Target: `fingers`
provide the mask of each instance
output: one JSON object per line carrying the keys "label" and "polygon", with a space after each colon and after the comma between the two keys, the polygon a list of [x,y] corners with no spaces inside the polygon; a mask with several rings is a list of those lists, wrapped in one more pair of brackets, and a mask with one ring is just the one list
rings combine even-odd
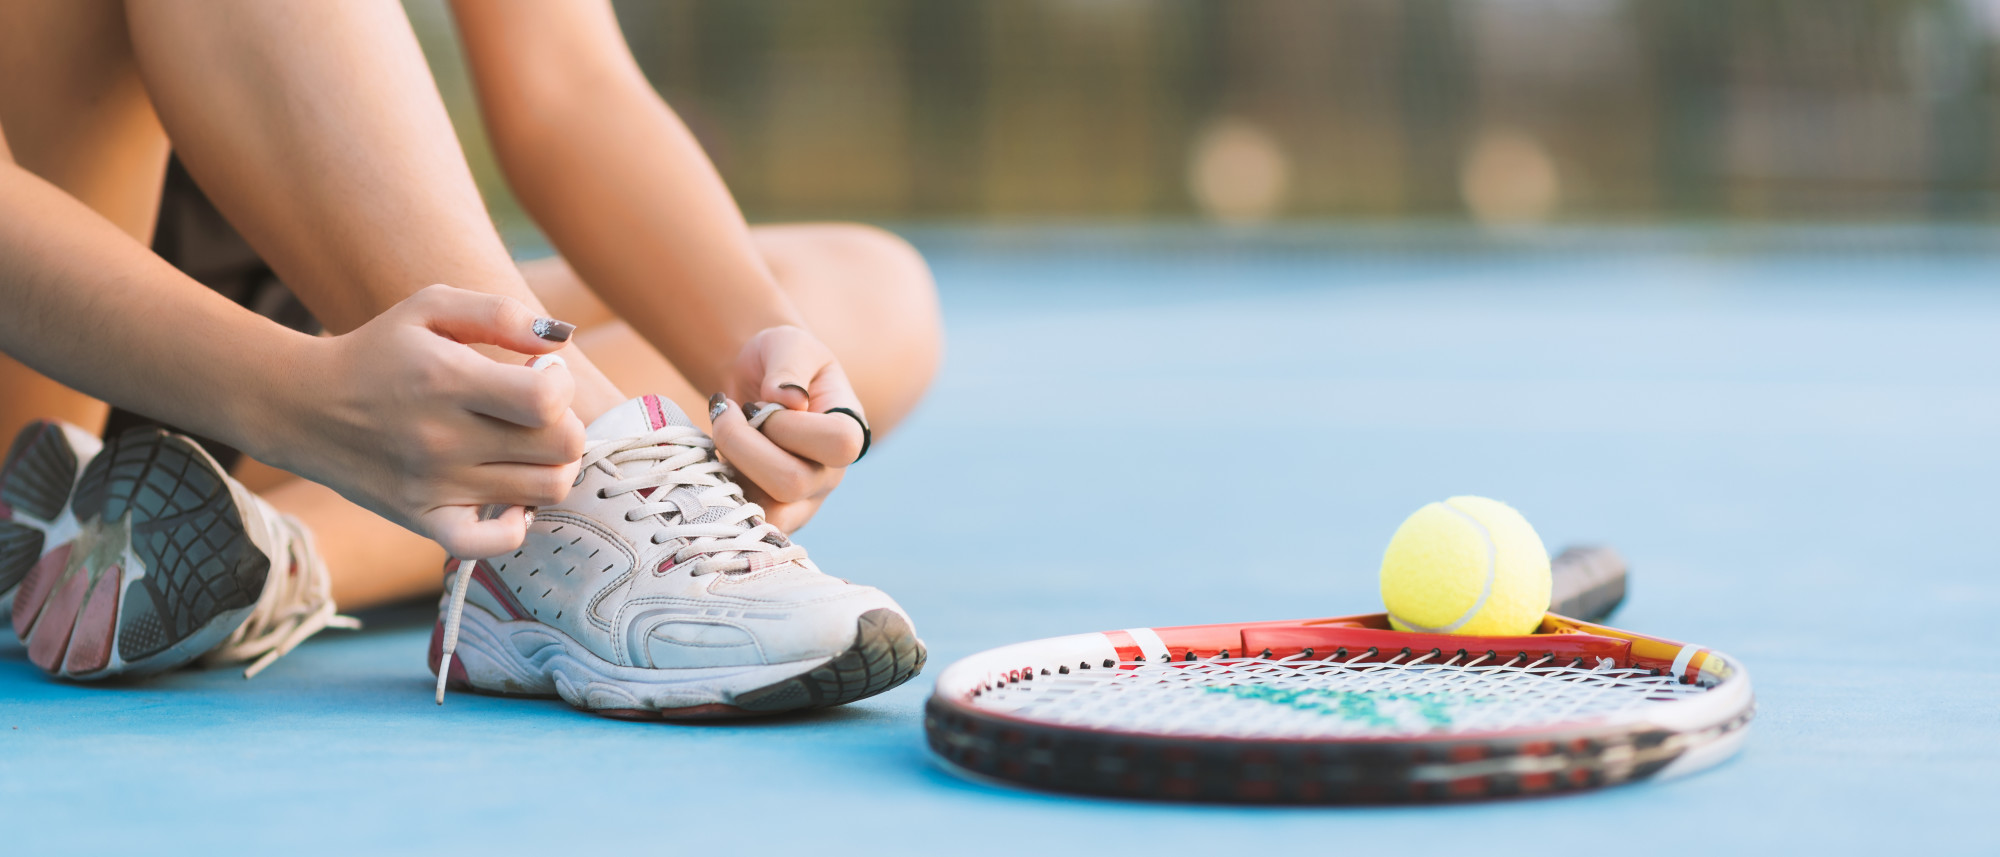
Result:
{"label": "fingers", "polygon": [[495,345],[522,354],[543,354],[561,349],[574,331],[573,325],[540,316],[525,304],[512,298],[460,289],[440,284],[428,286],[404,302],[424,326],[459,343]]}
{"label": "fingers", "polygon": [[845,408],[859,414],[861,407],[841,366],[824,344],[804,330],[786,325],[763,330],[745,347],[738,369],[757,381],[759,399],[786,407],[758,427],[777,447],[810,463],[830,467],[845,467],[858,459],[867,445],[866,430],[845,415],[827,416],[828,409]]}
{"label": "fingers", "polygon": [[575,389],[573,377],[564,363],[552,359],[549,365],[538,368],[531,366],[512,366],[486,359],[478,354],[467,354],[461,359],[453,361],[465,376],[459,396],[459,403],[468,410],[520,426],[544,429],[575,418],[571,410]]}
{"label": "fingers", "polygon": [[490,464],[513,464],[533,466],[567,466],[577,463],[587,444],[586,429],[580,420],[570,414],[555,425],[541,428],[522,427],[479,416],[469,417],[479,422],[468,432],[464,432],[454,458],[466,467]]}
{"label": "fingers", "polygon": [[472,468],[452,499],[453,504],[470,506],[495,504],[535,507],[555,505],[566,499],[576,478],[578,465],[573,462],[554,466],[507,463],[482,464]]}
{"label": "fingers", "polygon": [[[451,493],[459,495],[452,504],[431,509],[419,516],[419,522],[452,556],[460,558],[482,558],[514,550],[523,542],[531,518],[526,509],[557,504],[566,499],[576,480],[579,464],[573,455],[552,466],[511,463],[477,464]],[[489,520],[480,520],[481,509],[501,508],[499,516]]]}
{"label": "fingers", "polygon": [[762,433],[779,447],[793,454],[826,466],[843,467],[855,463],[862,451],[863,433],[857,421],[842,414],[813,413],[806,411],[785,410],[774,413],[767,418],[761,428]]}
{"label": "fingers", "polygon": [[833,356],[817,339],[807,335],[774,335],[762,337],[762,346],[759,350],[762,364],[762,377],[757,395],[763,400],[777,403],[794,410],[808,410],[811,403],[810,389],[823,370],[833,363]]}
{"label": "fingers", "polygon": [[473,461],[557,465],[573,462],[581,456],[587,441],[585,426],[571,408],[575,382],[558,354],[537,357],[525,366],[511,366],[491,361],[475,354],[466,354],[451,361],[463,375],[458,392],[459,405],[479,416],[493,418],[462,442],[461,452]]}
{"label": "fingers", "polygon": [[454,558],[475,559],[500,555],[518,549],[525,539],[529,521],[525,509],[517,506],[508,509],[498,517],[490,520],[480,520],[476,506],[445,506],[428,511],[419,517],[419,522]]}
{"label": "fingers", "polygon": [[[727,402],[725,408],[713,418],[713,435],[718,451],[746,479],[778,502],[795,502],[822,495],[838,483],[839,471],[789,453],[756,429],[750,427],[740,407],[733,402]],[[771,416],[773,422],[786,412]]]}

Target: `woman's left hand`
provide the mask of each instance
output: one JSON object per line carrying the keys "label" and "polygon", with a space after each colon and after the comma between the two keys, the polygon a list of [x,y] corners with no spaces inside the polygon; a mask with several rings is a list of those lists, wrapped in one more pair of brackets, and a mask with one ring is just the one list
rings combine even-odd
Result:
{"label": "woman's left hand", "polygon": [[[724,392],[728,400],[711,412],[712,432],[719,454],[741,475],[748,497],[764,507],[766,520],[789,534],[809,520],[863,450],[865,437],[859,420],[829,410],[842,407],[862,415],[862,406],[832,351],[805,329],[788,325],[768,328],[751,337],[740,352]],[[786,409],[772,414],[758,429],[750,426],[743,404],[762,402],[781,404]]]}

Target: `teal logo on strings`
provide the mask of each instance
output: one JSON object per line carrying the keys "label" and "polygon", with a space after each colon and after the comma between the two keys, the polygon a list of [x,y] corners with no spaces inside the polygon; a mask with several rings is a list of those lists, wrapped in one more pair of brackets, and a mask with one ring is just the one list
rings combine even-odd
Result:
{"label": "teal logo on strings", "polygon": [[1484,698],[1433,692],[1426,693],[1372,692],[1326,689],[1291,689],[1259,685],[1206,686],[1205,691],[1326,716],[1379,729],[1409,728],[1419,726],[1434,730],[1448,729],[1456,723],[1456,713],[1468,705],[1479,705],[1492,701]]}

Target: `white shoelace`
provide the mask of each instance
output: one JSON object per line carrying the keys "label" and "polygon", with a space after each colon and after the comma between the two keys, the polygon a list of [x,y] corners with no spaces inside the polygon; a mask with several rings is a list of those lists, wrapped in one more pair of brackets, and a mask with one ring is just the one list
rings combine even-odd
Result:
{"label": "white shoelace", "polygon": [[328,571],[315,546],[309,529],[298,521],[268,508],[263,509],[274,539],[272,562],[262,594],[247,619],[204,659],[213,663],[253,662],[244,671],[245,679],[251,678],[311,636],[327,628],[359,629],[362,623],[351,617],[338,615],[331,595]]}
{"label": "white shoelace", "polygon": [[[672,556],[675,565],[696,561],[692,576],[749,570],[755,564],[774,565],[806,557],[804,549],[788,542],[773,525],[760,520],[764,510],[743,498],[742,489],[727,477],[727,466],[713,456],[713,441],[697,429],[670,425],[640,437],[597,445],[584,453],[582,469],[597,468],[617,480],[600,491],[605,498],[649,490],[650,494],[625,515],[629,522],[657,516],[663,525],[651,535],[654,545],[681,539],[687,541]],[[690,523],[712,508],[730,510],[712,522]],[[692,493],[692,506],[681,498]],[[688,492],[675,492],[676,486],[686,486]]]}
{"label": "white shoelace", "polygon": [[[624,515],[631,523],[655,516],[662,524],[650,537],[654,545],[679,539],[687,542],[672,554],[672,564],[677,567],[692,561],[691,576],[748,571],[806,558],[806,550],[787,541],[776,527],[761,520],[763,508],[743,498],[741,487],[726,477],[728,467],[713,455],[714,441],[695,428],[669,425],[642,435],[595,443],[583,455],[576,485],[581,484],[584,474],[595,468],[616,480],[600,490],[600,497],[608,498],[636,492],[649,492]],[[468,585],[476,560],[462,560],[457,569],[446,618],[436,692],[438,705],[443,702],[450,665],[455,652]],[[730,511],[711,522],[691,523],[717,507]]]}

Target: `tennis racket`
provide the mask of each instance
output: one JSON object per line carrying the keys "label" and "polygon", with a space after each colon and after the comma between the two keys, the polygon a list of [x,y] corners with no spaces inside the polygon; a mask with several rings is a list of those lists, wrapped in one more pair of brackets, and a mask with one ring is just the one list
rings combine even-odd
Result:
{"label": "tennis racket", "polygon": [[[1270,803],[1421,802],[1560,793],[1688,773],[1719,763],[1741,746],[1755,707],[1748,674],[1740,664],[1718,652],[1549,613],[1535,633],[1515,638],[1399,633],[1382,614],[1290,621],[1127,629],[1026,642],[976,654],[945,669],[926,708],[926,732],[932,752],[956,771],[1033,787],[1119,797]],[[1556,578],[1612,607],[1605,567],[1616,555],[1597,549],[1564,552]],[[1595,571],[1595,585],[1575,585],[1585,571]]]}

